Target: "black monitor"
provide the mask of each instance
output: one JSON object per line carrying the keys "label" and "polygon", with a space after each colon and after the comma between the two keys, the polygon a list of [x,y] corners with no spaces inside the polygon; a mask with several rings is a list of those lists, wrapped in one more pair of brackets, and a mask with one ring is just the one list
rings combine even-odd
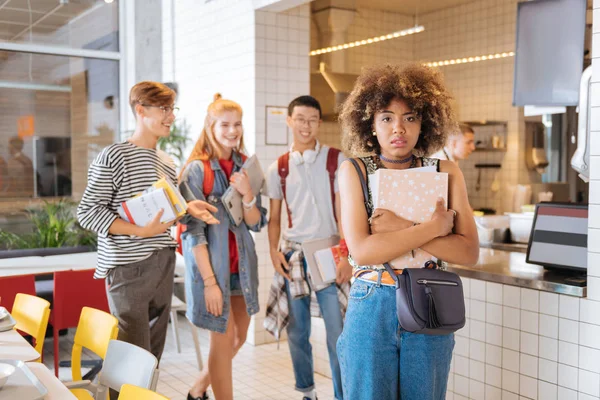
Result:
{"label": "black monitor", "polygon": [[588,224],[588,204],[544,203],[537,204],[527,251],[526,259],[528,263],[541,265],[547,268],[573,270],[583,272],[587,272],[587,265],[588,251],[587,246]]}

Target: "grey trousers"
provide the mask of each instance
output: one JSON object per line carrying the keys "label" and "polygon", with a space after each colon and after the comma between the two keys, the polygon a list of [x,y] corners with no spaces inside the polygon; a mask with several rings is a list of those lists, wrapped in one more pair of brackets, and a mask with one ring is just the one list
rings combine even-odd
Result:
{"label": "grey trousers", "polygon": [[159,361],[163,352],[167,334],[170,309],[174,285],[175,250],[171,248],[166,248],[154,252],[150,257],[142,261],[123,266],[117,267],[110,272],[107,278],[107,294],[110,311],[119,320],[118,329],[119,327],[118,339],[136,345],[149,351],[156,356]]}

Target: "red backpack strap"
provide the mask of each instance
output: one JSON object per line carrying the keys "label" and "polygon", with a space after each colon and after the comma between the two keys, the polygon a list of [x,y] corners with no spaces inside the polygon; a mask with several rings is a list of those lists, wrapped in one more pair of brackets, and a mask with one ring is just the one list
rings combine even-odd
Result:
{"label": "red backpack strap", "polygon": [[[210,160],[202,160],[204,167],[203,193],[206,200],[212,191],[214,184],[214,171],[212,170]],[[175,239],[177,243],[177,252],[183,255],[182,243],[181,234],[186,231],[187,227],[186,225],[177,222],[175,234]]]}
{"label": "red backpack strap", "polygon": [[278,158],[278,171],[280,178],[280,182],[284,201],[286,205],[288,216],[288,228],[292,228],[292,218],[290,209],[287,201],[286,194],[286,179],[289,174],[289,160],[290,154],[291,153],[287,152]]}
{"label": "red backpack strap", "polygon": [[335,182],[336,174],[338,167],[338,162],[340,150],[335,148],[329,148],[328,152],[327,159],[326,167],[329,175],[331,200],[333,208],[333,216],[337,224],[338,220],[336,211],[335,200]]}
{"label": "red backpack strap", "polygon": [[213,189],[214,183],[214,172],[212,169],[210,160],[202,160],[204,167],[203,191],[205,198],[208,198]]}

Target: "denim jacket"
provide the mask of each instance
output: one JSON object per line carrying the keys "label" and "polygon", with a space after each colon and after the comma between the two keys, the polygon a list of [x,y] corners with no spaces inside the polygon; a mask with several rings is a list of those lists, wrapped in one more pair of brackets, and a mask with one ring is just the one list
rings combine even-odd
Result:
{"label": "denim jacket", "polygon": [[[207,201],[218,208],[216,215],[221,224],[209,225],[188,215],[181,222],[187,225],[187,230],[182,235],[183,251],[186,267],[185,285],[186,289],[187,316],[196,326],[221,333],[225,333],[230,312],[230,277],[229,230],[235,234],[239,257],[239,275],[248,314],[253,315],[259,311],[258,287],[258,261],[253,238],[250,231],[258,232],[266,223],[266,209],[261,206],[261,198],[258,194],[256,204],[261,214],[260,222],[250,227],[243,220],[238,227],[231,222],[222,202],[221,197],[228,187],[229,182],[217,159],[211,159],[211,166],[214,173],[214,183],[212,191],[207,200],[203,193],[204,165],[202,161],[190,162],[183,172],[182,178],[196,199]],[[210,261],[216,278],[223,295],[223,313],[219,318],[211,314],[205,309],[204,286],[193,252],[194,246],[207,244]],[[233,153],[234,167],[233,172],[239,172],[243,163],[241,157],[238,153]]]}

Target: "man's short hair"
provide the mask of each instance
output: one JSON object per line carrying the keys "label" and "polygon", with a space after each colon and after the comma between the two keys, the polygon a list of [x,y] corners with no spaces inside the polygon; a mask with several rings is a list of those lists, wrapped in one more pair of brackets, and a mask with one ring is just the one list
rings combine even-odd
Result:
{"label": "man's short hair", "polygon": [[136,104],[139,104],[155,106],[170,106],[175,102],[176,96],[176,92],[166,85],[158,82],[148,81],[142,81],[133,86],[130,91],[129,102],[134,115],[135,113],[135,108]]}
{"label": "man's short hair", "polygon": [[322,116],[322,112],[320,104],[317,99],[313,97],[308,95],[304,95],[296,98],[289,104],[288,109],[288,116],[292,116],[293,111],[296,106],[305,106],[317,109],[319,113],[319,118],[323,117]]}

